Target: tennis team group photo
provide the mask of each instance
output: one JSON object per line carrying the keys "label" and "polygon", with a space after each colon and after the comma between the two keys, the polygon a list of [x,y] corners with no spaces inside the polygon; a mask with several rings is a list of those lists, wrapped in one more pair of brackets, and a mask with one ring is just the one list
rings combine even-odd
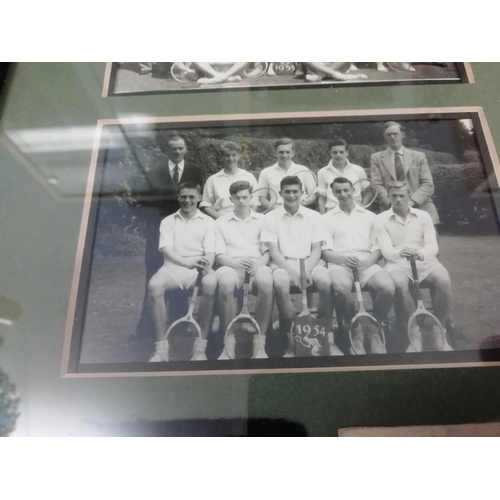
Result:
{"label": "tennis team group photo", "polygon": [[391,355],[407,356],[410,363],[427,353],[449,353],[497,347],[493,327],[500,319],[494,292],[500,274],[494,263],[500,250],[496,212],[496,180],[475,113],[419,115],[410,113],[388,116],[273,119],[211,123],[156,123],[153,127],[104,125],[94,188],[95,210],[89,221],[90,257],[85,293],[80,295],[82,316],[78,338],[79,364],[146,363],[150,366],[174,366],[179,362],[197,365],[209,362],[224,366],[228,360],[247,360],[261,366],[289,358],[308,360],[320,359],[327,363],[377,363]]}

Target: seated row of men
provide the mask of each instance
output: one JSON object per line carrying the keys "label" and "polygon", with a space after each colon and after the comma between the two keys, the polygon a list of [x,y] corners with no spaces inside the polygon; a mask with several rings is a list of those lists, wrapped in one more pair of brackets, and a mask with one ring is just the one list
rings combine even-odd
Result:
{"label": "seated row of men", "polygon": [[[245,270],[252,276],[252,291],[257,297],[255,316],[263,336],[256,336],[255,357],[266,357],[266,337],[275,301],[279,315],[279,331],[288,337],[287,357],[294,357],[293,322],[295,311],[290,294],[291,286],[300,287],[299,259],[306,259],[307,285],[315,285],[319,293],[318,315],[326,318],[330,355],[343,355],[335,343],[333,331],[333,312],[334,292],[342,300],[348,319],[354,317],[354,305],[351,291],[353,283],[353,267],[359,270],[361,285],[374,296],[374,316],[387,327],[387,315],[393,304],[399,317],[406,322],[416,308],[410,291],[412,276],[408,258],[416,257],[420,281],[430,285],[434,291],[435,313],[442,325],[446,325],[450,311],[451,285],[447,271],[437,259],[438,247],[433,221],[428,213],[409,206],[411,191],[405,182],[394,181],[386,185],[392,208],[377,215],[356,204],[353,183],[347,177],[336,177],[328,187],[339,205],[322,215],[303,206],[304,192],[301,179],[295,175],[288,175],[280,180],[279,194],[283,204],[265,215],[257,213],[251,209],[253,185],[245,180],[237,180],[229,185],[230,201],[234,209],[214,220],[197,209],[201,198],[201,186],[191,183],[182,184],[179,189],[180,210],[161,222],[159,250],[164,254],[165,263],[149,282],[149,293],[156,334],[156,350],[149,361],[163,361],[163,344],[167,327],[167,313],[163,293],[190,289],[194,285],[199,269],[203,269],[202,294],[198,317],[203,339],[196,343],[192,360],[206,360],[205,350],[214,314],[214,305],[217,297],[222,331],[237,314],[236,291],[242,287]],[[371,353],[386,352],[379,336],[375,335],[369,340]],[[418,351],[422,350],[421,333],[417,326],[413,332],[411,345]],[[364,353],[364,338],[353,337],[357,353]],[[385,267],[381,267],[382,257],[387,261]],[[441,339],[436,338],[436,347]]]}
{"label": "seated row of men", "polygon": [[[354,62],[310,62],[290,63],[236,62],[175,62],[179,70],[183,72],[185,77],[204,85],[238,82],[245,77],[251,78],[265,75],[270,76],[276,76],[275,64],[286,66],[288,75],[290,67],[295,77],[302,77],[309,82],[320,82],[324,80],[333,80],[344,81],[366,79],[366,74],[362,73],[351,74],[358,70]],[[153,63],[139,63],[140,74],[150,74],[153,70]],[[409,63],[390,63],[398,66],[398,71],[416,71]],[[389,72],[388,68],[382,61],[374,64],[378,72]]]}

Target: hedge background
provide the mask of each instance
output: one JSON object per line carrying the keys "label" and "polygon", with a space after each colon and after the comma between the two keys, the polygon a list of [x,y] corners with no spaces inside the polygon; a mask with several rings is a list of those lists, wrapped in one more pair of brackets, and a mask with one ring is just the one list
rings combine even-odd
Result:
{"label": "hedge background", "polygon": [[[435,188],[434,200],[442,222],[440,230],[443,234],[488,235],[498,234],[486,173],[471,125],[458,120],[421,120],[404,123],[406,135],[404,145],[425,153],[434,178]],[[362,166],[370,177],[370,157],[375,152],[385,149],[382,133],[383,122],[332,124],[292,124],[288,125],[198,128],[179,131],[186,141],[188,148],[186,159],[202,168],[205,179],[222,168],[221,144],[229,140],[237,142],[242,146],[241,167],[253,173],[257,178],[261,170],[275,162],[274,141],[280,137],[292,137],[295,142],[295,162],[307,166],[316,172],[330,161],[328,142],[335,135],[349,140],[349,157],[352,162]],[[151,130],[147,132],[127,131],[127,136],[123,136],[123,129],[116,129],[111,133],[112,142],[106,158],[102,192],[117,203],[102,203],[99,212],[99,227],[96,250],[100,253],[124,254],[141,252],[142,246],[142,229],[134,214],[134,196],[148,188],[145,172],[164,167],[168,161],[167,150],[168,138],[178,132],[170,130]]]}

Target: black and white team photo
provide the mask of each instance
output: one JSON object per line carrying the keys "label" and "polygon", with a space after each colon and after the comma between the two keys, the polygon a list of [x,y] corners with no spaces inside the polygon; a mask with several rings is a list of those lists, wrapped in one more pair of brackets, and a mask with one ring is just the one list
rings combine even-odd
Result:
{"label": "black and white team photo", "polygon": [[[356,117],[238,122],[215,125],[158,123],[148,130],[107,125],[100,153],[99,200],[95,216],[87,289],[83,301],[78,364],[143,363],[175,367],[177,362],[209,362],[223,368],[228,360],[246,360],[264,365],[289,358],[326,360],[326,367],[337,363],[376,364],[396,354],[412,363],[421,355],[495,348],[489,341],[492,326],[500,320],[494,292],[500,274],[494,263],[500,250],[496,210],[497,183],[472,114],[419,116],[409,113],[391,117]],[[492,290],[484,289],[480,283],[491,283]]]}

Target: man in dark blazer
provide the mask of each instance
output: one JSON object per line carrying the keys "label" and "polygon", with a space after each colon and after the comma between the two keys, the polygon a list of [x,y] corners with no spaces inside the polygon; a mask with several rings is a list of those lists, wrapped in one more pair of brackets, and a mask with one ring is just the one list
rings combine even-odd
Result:
{"label": "man in dark blazer", "polygon": [[377,192],[377,197],[383,212],[391,207],[386,187],[390,181],[405,181],[410,188],[411,193],[410,206],[423,210],[429,213],[435,226],[439,221],[439,217],[435,206],[432,200],[434,189],[433,179],[424,153],[408,149],[403,146],[404,133],[400,124],[396,122],[387,122],[384,126],[384,137],[389,147],[382,152],[374,153],[371,157],[371,179],[373,187]]}
{"label": "man in dark blazer", "polygon": [[[146,269],[144,297],[141,315],[135,334],[140,337],[154,334],[152,320],[149,312],[147,286],[150,279],[163,264],[164,259],[158,248],[159,242],[159,230],[161,221],[166,217],[176,212],[179,208],[177,199],[178,185],[187,182],[193,182],[203,187],[203,176],[200,168],[184,160],[187,151],[186,142],[181,136],[176,135],[169,138],[167,145],[168,163],[150,170],[145,169],[144,173],[147,183],[147,188],[141,191],[138,198],[138,202],[141,207],[141,218],[145,223],[145,265]],[[182,315],[185,305],[184,300],[180,302],[174,298],[170,299],[171,316],[174,320]]]}

